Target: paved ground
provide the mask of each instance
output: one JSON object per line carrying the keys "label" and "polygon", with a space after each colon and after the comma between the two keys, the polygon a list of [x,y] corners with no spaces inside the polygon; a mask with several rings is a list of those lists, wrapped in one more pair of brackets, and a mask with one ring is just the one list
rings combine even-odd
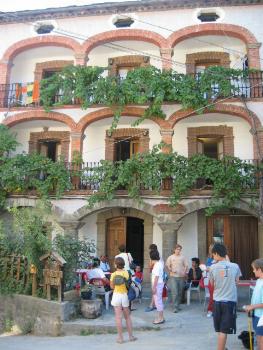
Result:
{"label": "paved ground", "polygon": [[[125,347],[125,349],[144,349],[155,350],[170,349],[174,347],[185,350],[209,350],[216,349],[216,335],[213,329],[213,322],[211,318],[207,318],[202,307],[197,300],[189,306],[183,305],[181,313],[173,314],[171,305],[166,305],[165,314],[166,323],[160,327],[153,327],[152,322],[155,312],[145,313],[144,309],[148,302],[146,297],[141,305],[137,305],[137,310],[132,313],[133,324],[135,329],[134,334],[139,340],[133,343],[127,342],[123,345],[115,344],[116,334],[105,334],[95,335],[88,331],[90,325],[96,326],[96,329],[114,325],[114,319],[113,310],[104,313],[102,317],[96,320],[84,320],[80,319],[67,324],[66,328],[67,334],[73,333],[78,334],[86,330],[89,335],[83,336],[69,335],[56,338],[44,337],[4,335],[0,336],[0,350],[72,350],[86,348],[86,347],[93,350],[105,348],[111,350],[121,347]],[[244,349],[237,335],[231,335],[228,340],[228,350]],[[237,325],[238,327],[237,334],[241,331],[247,329],[247,319],[246,314],[242,312],[238,312]],[[126,332],[125,336],[127,340]]]}

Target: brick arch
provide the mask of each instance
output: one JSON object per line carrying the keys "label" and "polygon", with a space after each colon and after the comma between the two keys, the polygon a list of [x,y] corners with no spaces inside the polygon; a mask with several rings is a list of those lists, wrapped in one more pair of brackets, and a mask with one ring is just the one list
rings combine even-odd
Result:
{"label": "brick arch", "polygon": [[[216,104],[213,109],[204,111],[203,114],[214,113],[223,113],[225,114],[237,116],[244,119],[253,127],[259,128],[262,127],[261,121],[255,113],[251,111],[248,111],[244,108],[239,106],[228,104]],[[197,114],[195,110],[191,110],[190,109],[186,110],[179,110],[174,113],[170,116],[168,120],[171,125],[172,128],[181,120],[186,118]],[[252,120],[252,116],[255,122],[255,125],[253,125]]]}
{"label": "brick arch", "polygon": [[[82,117],[77,124],[76,128],[78,132],[83,132],[86,127],[90,124],[103,119],[113,117],[114,114],[111,108],[104,108],[90,113]],[[137,117],[141,117],[144,113],[144,109],[143,108],[135,107],[125,107],[122,113],[123,116]],[[151,120],[164,129],[170,129],[170,124],[166,121],[160,118],[152,118],[149,120]]]}
{"label": "brick arch", "polygon": [[96,47],[103,44],[115,41],[126,40],[134,40],[148,42],[153,44],[161,48],[167,48],[167,41],[164,37],[157,33],[151,31],[135,29],[122,29],[120,30],[114,30],[101,33],[95,35],[86,40],[83,44],[82,51],[88,55],[91,50]]}
{"label": "brick arch", "polygon": [[22,52],[33,48],[47,46],[58,46],[68,48],[73,50],[74,54],[81,50],[81,45],[76,41],[74,39],[61,36],[56,36],[53,35],[49,36],[40,36],[32,38],[25,39],[17,42],[10,46],[5,52],[2,58],[3,61],[12,61],[15,56]]}
{"label": "brick arch", "polygon": [[76,127],[76,124],[72,118],[64,114],[56,112],[48,112],[36,110],[32,111],[24,112],[7,117],[3,122],[3,124],[9,127],[12,127],[18,124],[25,122],[36,120],[53,120],[64,123],[65,124],[72,130],[70,131],[75,131]]}
{"label": "brick arch", "polygon": [[[251,126],[252,130],[256,129],[256,131],[263,127],[262,126],[261,122],[257,115],[253,112],[242,107],[229,104],[216,104],[213,110],[205,110],[202,114],[215,113],[221,113],[225,114],[239,117],[245,120]],[[174,113],[169,117],[168,121],[173,129],[175,124],[182,120],[186,118],[197,114],[195,110],[179,110]],[[253,140],[254,158],[257,159],[262,157],[258,153],[258,147],[257,136],[259,141],[260,153],[262,153],[263,149],[263,137],[262,132],[253,133]]]}
{"label": "brick arch", "polygon": [[248,51],[248,56],[250,68],[256,68],[260,69],[259,43],[253,34],[249,30],[244,27],[236,25],[219,23],[206,23],[204,24],[194,25],[185,27],[171,34],[168,38],[169,47],[173,47],[182,41],[191,38],[198,36],[211,35],[226,35],[231,36],[237,38],[241,40],[246,44]]}
{"label": "brick arch", "polygon": [[[183,204],[185,209],[182,213],[178,219],[178,221],[190,214],[209,207],[210,206],[211,206],[212,199],[210,198],[197,198],[199,199],[195,199],[192,201],[181,201],[181,204]],[[256,209],[254,208],[248,203],[243,200],[240,200],[233,204],[232,208],[235,209],[239,209],[245,212],[254,216],[254,217],[258,217],[258,214]]]}

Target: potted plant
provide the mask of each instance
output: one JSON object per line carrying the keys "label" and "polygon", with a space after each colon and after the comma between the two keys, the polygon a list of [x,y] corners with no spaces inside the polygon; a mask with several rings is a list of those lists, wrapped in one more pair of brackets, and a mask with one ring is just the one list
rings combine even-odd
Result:
{"label": "potted plant", "polygon": [[83,162],[82,156],[80,152],[76,150],[73,153],[72,157],[71,168],[71,178],[73,189],[79,189],[80,181],[80,175]]}
{"label": "potted plant", "polygon": [[92,294],[93,286],[87,282],[85,282],[85,284],[80,290],[81,299],[86,300],[91,300],[92,298]]}

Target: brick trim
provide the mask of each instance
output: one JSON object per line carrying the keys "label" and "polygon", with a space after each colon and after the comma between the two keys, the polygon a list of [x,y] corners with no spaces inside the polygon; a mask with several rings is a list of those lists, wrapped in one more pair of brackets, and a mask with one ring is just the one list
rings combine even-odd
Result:
{"label": "brick trim", "polygon": [[211,126],[193,127],[187,128],[188,142],[188,155],[189,157],[197,153],[198,153],[197,144],[198,146],[198,138],[203,137],[219,137],[223,138],[223,147],[224,155],[234,156],[234,143],[233,128],[225,125],[220,125],[218,126]]}
{"label": "brick trim", "polygon": [[93,36],[88,39],[83,43],[82,50],[88,55],[92,49],[98,46],[108,42],[118,41],[125,40],[134,40],[148,42],[153,44],[161,48],[163,47],[167,47],[167,41],[164,37],[159,34],[155,32],[145,30],[135,29],[122,29],[116,30],[108,31],[97,34]]}
{"label": "brick trim", "polygon": [[[241,118],[247,121],[252,128],[257,130],[263,127],[262,126],[261,122],[257,115],[253,112],[242,107],[234,105],[228,104],[218,104],[214,106],[213,110],[205,110],[202,114],[213,113],[221,113],[229,115],[233,115]],[[192,110],[179,110],[171,115],[168,120],[172,128],[181,120],[191,116],[196,115],[196,111]],[[263,133],[257,133],[259,135],[253,134],[253,147],[254,159],[261,159],[261,157],[258,153],[257,138],[258,136],[260,150],[263,150]]]}
{"label": "brick trim", "polygon": [[117,129],[113,131],[107,130],[106,129],[105,142],[105,160],[115,161],[116,147],[116,141],[121,139],[130,138],[130,140],[138,140],[139,142],[139,153],[144,153],[149,151],[149,140],[150,142],[149,134],[149,130],[147,129],[131,128],[125,128],[121,129]]}
{"label": "brick trim", "polygon": [[64,67],[75,64],[74,63],[74,61],[68,60],[55,60],[51,61],[46,61],[44,62],[36,63],[34,75],[34,81],[39,81],[41,80],[43,76],[43,72],[46,70],[51,70],[55,71],[62,70]]}
{"label": "brick trim", "polygon": [[61,145],[61,155],[65,161],[68,161],[69,157],[70,132],[66,131],[45,131],[41,132],[32,132],[30,133],[29,146],[29,152],[30,154],[36,152],[38,152],[39,144],[40,141],[57,140]]}
{"label": "brick trim", "polygon": [[[206,110],[202,113],[204,114],[211,113],[220,113],[237,116],[244,119],[252,126],[253,126],[253,124],[250,115],[252,116],[255,121],[255,127],[259,129],[262,125],[260,120],[256,114],[254,112],[250,111],[248,112],[245,108],[238,106],[230,104],[217,104],[210,110]],[[191,110],[190,109],[186,110],[181,110],[177,111],[170,116],[168,120],[171,125],[172,128],[181,120],[186,118],[197,114],[195,110]]]}
{"label": "brick trim", "polygon": [[76,124],[74,120],[70,117],[67,115],[61,113],[55,112],[51,112],[47,113],[42,110],[34,110],[32,111],[24,112],[12,115],[3,120],[3,124],[4,124],[9,127],[12,127],[20,123],[21,123],[33,120],[55,120],[63,123],[67,125],[72,131],[76,129]]}
{"label": "brick trim", "polygon": [[247,49],[247,54],[249,62],[249,67],[252,68],[260,69],[260,59],[258,43],[255,37],[249,30],[244,27],[236,25],[220,23],[204,23],[206,24],[201,24],[190,26],[185,27],[171,34],[167,39],[169,44],[168,47],[174,47],[180,42],[184,40],[198,36],[205,35],[219,35],[223,36],[228,35],[228,36],[237,38],[241,40],[246,43]]}
{"label": "brick trim", "polygon": [[219,62],[219,65],[223,67],[229,68],[230,66],[230,60],[229,53],[221,52],[217,52],[211,51],[209,52],[199,52],[190,54],[186,54],[186,73],[189,74],[193,74],[195,73],[195,69],[197,64]]}
{"label": "brick trim", "polygon": [[73,55],[81,50],[81,46],[78,42],[71,38],[59,36],[47,35],[49,36],[41,36],[25,39],[17,42],[9,47],[5,52],[3,56],[2,60],[7,61],[12,61],[14,57],[23,51],[37,47],[50,46],[55,46],[68,48],[73,51]]}
{"label": "brick trim", "polygon": [[[108,108],[104,108],[87,114],[81,118],[77,124],[76,131],[83,132],[84,132],[85,128],[92,123],[106,118],[110,118],[113,117],[114,113],[112,109]],[[138,117],[142,116],[144,112],[144,108],[136,107],[127,107],[123,109],[122,115],[125,116]],[[151,120],[161,127],[165,129],[166,128],[170,129],[171,128],[168,122],[159,118],[151,118]]]}
{"label": "brick trim", "polygon": [[145,67],[150,65],[150,57],[148,56],[134,55],[129,55],[127,56],[122,56],[111,58],[108,59],[109,73],[109,75],[114,76],[116,76],[119,68],[124,67],[129,65],[134,67],[135,68],[141,67]]}

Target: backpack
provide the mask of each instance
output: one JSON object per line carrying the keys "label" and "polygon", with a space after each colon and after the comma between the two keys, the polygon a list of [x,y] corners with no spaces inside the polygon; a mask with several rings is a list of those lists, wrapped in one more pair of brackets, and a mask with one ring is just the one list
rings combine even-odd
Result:
{"label": "backpack", "polygon": [[119,286],[125,284],[126,284],[127,279],[123,276],[118,274],[116,274],[113,279],[113,281],[114,285]]}

